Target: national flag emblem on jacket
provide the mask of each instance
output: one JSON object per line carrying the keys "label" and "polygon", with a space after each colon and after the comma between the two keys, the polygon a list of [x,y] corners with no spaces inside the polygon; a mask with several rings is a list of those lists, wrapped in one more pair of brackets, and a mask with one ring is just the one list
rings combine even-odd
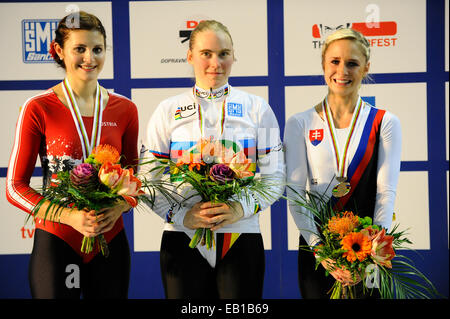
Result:
{"label": "national flag emblem on jacket", "polygon": [[323,139],[324,134],[324,130],[322,129],[315,129],[309,131],[309,137],[310,141],[313,146],[317,146]]}

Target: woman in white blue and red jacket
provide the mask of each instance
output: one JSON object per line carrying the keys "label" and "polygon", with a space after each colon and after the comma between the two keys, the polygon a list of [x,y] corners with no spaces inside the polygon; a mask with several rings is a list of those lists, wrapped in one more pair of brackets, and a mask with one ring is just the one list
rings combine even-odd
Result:
{"label": "woman in white blue and red jacket", "polygon": [[[373,223],[388,229],[391,225],[400,166],[401,144],[401,131],[399,119],[390,112],[376,108],[363,101],[359,95],[359,89],[363,78],[367,76],[370,65],[370,44],[360,32],[350,29],[341,29],[330,35],[326,40],[322,50],[322,65],[328,89],[328,93],[324,100],[311,109],[291,116],[285,126],[284,140],[286,153],[287,183],[295,190],[287,189],[288,198],[297,196],[295,192],[304,196],[306,190],[323,195],[330,199],[336,210],[356,211],[360,217],[369,216],[373,219]],[[300,291],[303,298],[329,298],[327,293],[331,288],[335,277],[347,284],[355,284],[344,271],[336,270],[331,272],[332,276],[326,277],[324,268],[320,267],[315,271],[315,259],[312,253],[299,249],[298,266]],[[290,211],[301,234],[299,244],[313,246],[320,243],[318,232],[312,213],[306,209],[289,202]]]}

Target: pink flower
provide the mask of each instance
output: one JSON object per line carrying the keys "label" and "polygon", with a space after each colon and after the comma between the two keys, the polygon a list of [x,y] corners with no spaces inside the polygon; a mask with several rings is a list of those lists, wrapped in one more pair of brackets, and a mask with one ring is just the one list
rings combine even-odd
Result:
{"label": "pink flower", "polygon": [[124,169],[122,170],[120,187],[118,189],[117,194],[122,195],[136,196],[141,194],[144,192],[140,190],[140,189],[142,185],[141,181],[133,175],[133,170],[134,169],[130,168],[128,169]]}
{"label": "pink flower", "polygon": [[76,186],[81,186],[89,184],[92,184],[93,178],[96,174],[96,170],[94,166],[90,164],[86,163],[82,163],[78,165],[70,172],[70,179],[72,183]]}
{"label": "pink flower", "polygon": [[117,194],[121,195],[132,207],[136,207],[138,203],[136,198],[137,196],[145,194],[141,189],[142,184],[140,180],[133,175],[133,169],[129,168],[122,171],[123,172],[122,177],[122,182],[118,191]]}
{"label": "pink flower", "polygon": [[224,184],[227,182],[231,181],[235,178],[235,174],[231,168],[224,164],[216,164],[211,167],[210,172],[210,178],[214,181],[220,184]]}
{"label": "pink flower", "polygon": [[135,207],[138,203],[136,197],[145,193],[140,189],[142,185],[141,181],[133,175],[133,168],[126,169],[122,169],[119,164],[111,164],[109,161],[101,166],[99,173],[99,177],[102,183],[109,187],[112,191],[112,192],[122,196],[131,206]]}
{"label": "pink flower", "polygon": [[392,268],[391,260],[395,257],[395,252],[392,246],[394,237],[386,234],[385,229],[380,230],[373,238],[372,243],[372,248],[371,255],[375,262],[380,265],[385,267]]}

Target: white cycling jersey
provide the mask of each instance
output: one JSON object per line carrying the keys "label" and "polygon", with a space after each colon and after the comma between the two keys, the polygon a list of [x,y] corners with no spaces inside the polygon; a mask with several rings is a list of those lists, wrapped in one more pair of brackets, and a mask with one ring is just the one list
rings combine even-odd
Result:
{"label": "white cycling jersey", "polygon": [[[373,219],[374,224],[380,225],[388,229],[391,225],[393,216],[396,191],[400,168],[401,152],[401,130],[400,123],[397,117],[391,113],[375,108],[367,103],[363,102],[348,149],[347,171],[352,179],[351,183],[353,188],[363,194],[363,201],[360,197],[350,199],[362,208],[369,199],[374,201],[374,209],[371,205],[372,212],[367,212]],[[332,139],[326,122],[313,108],[304,112],[298,113],[290,117],[285,126],[284,141],[286,154],[287,184],[304,197],[306,190],[331,197],[333,187],[339,183],[335,178],[338,172],[335,155],[332,144]],[[309,245],[313,245],[318,242],[317,228],[313,220],[311,212],[289,201],[289,208],[295,222],[301,234]],[[336,130],[336,138],[340,150],[343,150],[350,128]],[[365,176],[366,165],[371,161],[375,164],[370,168],[373,172]],[[287,188],[286,193],[289,198],[297,196],[293,191]],[[370,191],[365,183],[374,183]]]}
{"label": "white cycling jersey", "polygon": [[[237,144],[240,150],[244,150],[248,158],[257,163],[257,168],[262,176],[270,176],[274,180],[278,181],[277,186],[271,186],[270,191],[277,200],[284,192],[285,172],[284,155],[281,142],[278,122],[273,111],[269,105],[263,98],[250,94],[226,84],[218,89],[206,91],[196,86],[183,94],[171,97],[161,102],[155,111],[147,125],[146,138],[141,149],[141,156],[150,159],[170,158],[175,161],[202,138],[207,138],[211,137],[215,140],[229,140]],[[223,233],[260,233],[258,212],[267,208],[275,201],[253,194],[250,199],[240,201],[244,212],[243,218],[233,224],[227,225],[216,231]],[[162,194],[158,194],[156,204],[152,210],[166,221],[164,229],[170,231],[183,231],[191,237],[195,231],[187,228],[182,224],[186,213],[194,204],[201,201],[200,196],[196,196],[183,203],[182,207],[177,206],[171,207]],[[192,190],[189,185],[176,191],[187,198]],[[207,260],[212,264],[215,257],[209,252],[198,247]],[[143,165],[140,170],[148,173],[149,165]]]}

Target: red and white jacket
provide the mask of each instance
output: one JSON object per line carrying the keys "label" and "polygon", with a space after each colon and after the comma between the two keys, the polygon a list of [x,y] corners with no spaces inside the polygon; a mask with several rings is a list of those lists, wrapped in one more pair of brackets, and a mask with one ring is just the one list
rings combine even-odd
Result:
{"label": "red and white jacket", "polygon": [[[38,156],[42,167],[43,184],[48,183],[51,177],[59,171],[69,170],[74,166],[82,162],[83,156],[81,143],[69,109],[59,100],[53,90],[50,89],[29,99],[22,106],[16,128],[14,143],[9,163],[6,184],[6,196],[9,202],[29,214],[42,197],[42,196],[30,187],[30,179],[35,168],[36,160]],[[138,138],[138,117],[137,108],[133,102],[125,97],[118,94],[109,92],[109,99],[103,111],[101,144],[109,144],[115,147],[122,156],[122,165],[135,165],[138,160],[137,142]],[[75,251],[80,252],[83,235],[68,225],[48,221],[36,220],[36,228],[42,229],[59,237],[68,243]],[[123,221],[120,217],[112,230],[104,234],[108,243],[123,227]],[[83,122],[89,135],[92,133],[93,117],[83,117]],[[82,255],[86,263],[99,252],[95,249],[90,255]]]}

